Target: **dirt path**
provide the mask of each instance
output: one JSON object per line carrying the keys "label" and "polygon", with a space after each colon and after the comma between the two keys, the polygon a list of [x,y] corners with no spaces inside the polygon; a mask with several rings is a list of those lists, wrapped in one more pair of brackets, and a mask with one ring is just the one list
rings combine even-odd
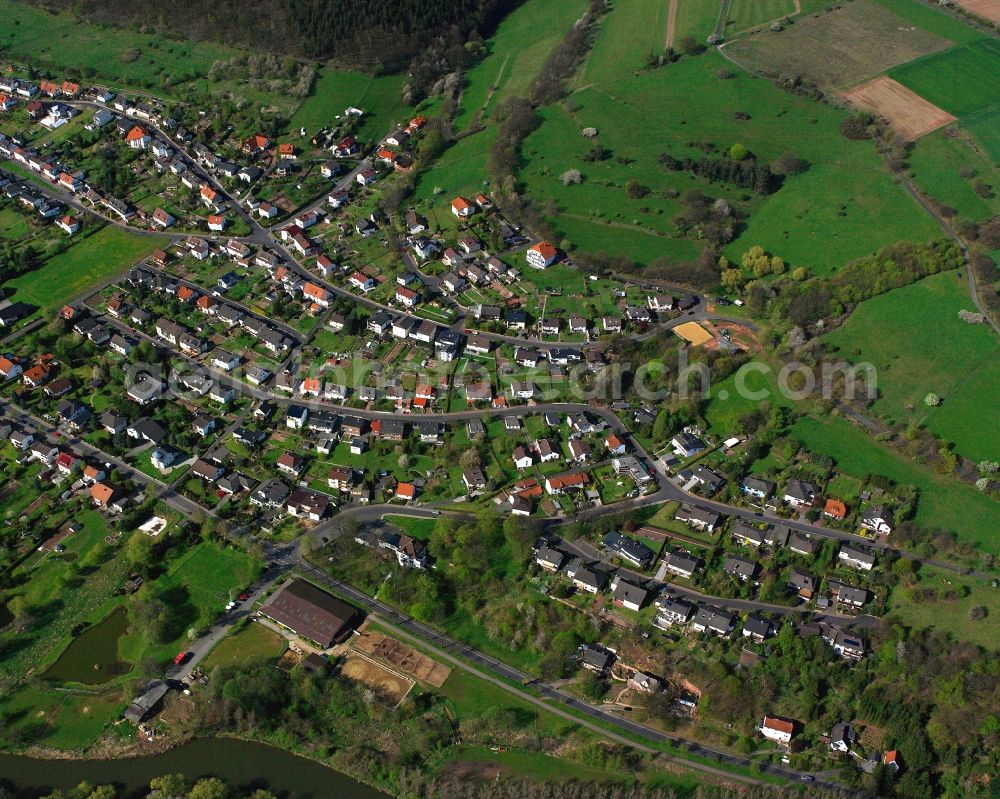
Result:
{"label": "dirt path", "polygon": [[676,26],[676,19],[679,0],[670,0],[665,38],[665,49],[671,49],[674,42]]}

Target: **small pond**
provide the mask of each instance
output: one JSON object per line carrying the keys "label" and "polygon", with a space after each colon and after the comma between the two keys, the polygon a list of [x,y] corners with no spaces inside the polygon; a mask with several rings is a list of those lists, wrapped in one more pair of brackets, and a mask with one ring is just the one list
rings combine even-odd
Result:
{"label": "small pond", "polygon": [[132,670],[132,664],[119,660],[118,643],[128,626],[128,615],[124,606],[120,606],[101,622],[86,629],[74,639],[58,659],[44,674],[44,678],[51,681],[80,683],[90,685],[103,684]]}

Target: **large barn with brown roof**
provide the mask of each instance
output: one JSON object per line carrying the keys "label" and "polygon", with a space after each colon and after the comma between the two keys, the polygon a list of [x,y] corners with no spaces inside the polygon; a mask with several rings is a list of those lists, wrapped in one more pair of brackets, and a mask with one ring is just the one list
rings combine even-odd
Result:
{"label": "large barn with brown roof", "polygon": [[326,648],[348,636],[359,621],[359,612],[354,607],[309,583],[298,579],[292,579],[280,587],[264,604],[260,610],[262,614],[297,634]]}

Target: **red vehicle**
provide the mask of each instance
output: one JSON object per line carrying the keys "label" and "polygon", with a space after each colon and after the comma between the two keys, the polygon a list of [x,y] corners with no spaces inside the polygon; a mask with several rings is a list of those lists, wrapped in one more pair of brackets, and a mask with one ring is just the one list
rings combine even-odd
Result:
{"label": "red vehicle", "polygon": [[245,592],[239,595],[239,600],[241,601],[245,601],[249,599],[249,594]]}
{"label": "red vehicle", "polygon": [[184,663],[192,657],[192,652],[188,651],[183,651],[178,653],[173,660],[173,664],[180,665]]}

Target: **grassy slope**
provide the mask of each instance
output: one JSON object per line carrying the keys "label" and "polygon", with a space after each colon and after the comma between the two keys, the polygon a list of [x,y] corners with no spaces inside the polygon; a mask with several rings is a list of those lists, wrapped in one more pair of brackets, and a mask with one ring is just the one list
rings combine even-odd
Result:
{"label": "grassy slope", "polygon": [[880,5],[902,17],[909,22],[937,35],[958,43],[967,43],[985,38],[983,33],[967,25],[952,15],[941,9],[913,0],[874,0]]}
{"label": "grassy slope", "polygon": [[[538,72],[552,48],[558,43],[575,21],[586,11],[587,3],[582,0],[565,0],[555,3],[544,0],[528,0],[504,19],[491,39],[486,43],[488,55],[468,72],[455,125],[457,131],[466,130],[485,106],[484,117],[506,97],[523,95]],[[496,91],[490,94],[495,85]]]}
{"label": "grassy slope", "polygon": [[378,138],[387,134],[392,126],[408,116],[410,109],[402,103],[401,94],[405,78],[402,74],[374,77],[356,72],[341,70],[328,66],[323,68],[310,95],[300,106],[290,120],[288,130],[297,135],[299,127],[304,127],[310,136],[321,128],[332,124],[350,106],[361,108],[366,112],[358,134],[365,139]]}
{"label": "grassy slope", "polygon": [[[963,128],[972,133],[984,149],[987,155],[992,161],[994,165],[1000,165],[1000,108],[992,108],[966,117],[963,121]],[[997,185],[1000,181],[995,180],[993,184],[995,196]]]}
{"label": "grassy slope", "polygon": [[636,70],[644,67],[651,57],[663,53],[665,45],[669,0],[620,0],[615,3],[614,11],[603,20],[601,33],[597,38],[578,80],[579,85],[586,85],[592,82],[627,78]]}
{"label": "grassy slope", "polygon": [[925,526],[953,531],[963,540],[984,551],[1000,554],[1000,539],[995,522],[1000,510],[1000,504],[952,478],[939,476],[874,441],[865,433],[844,419],[835,417],[820,421],[805,416],[792,427],[791,436],[801,441],[810,451],[831,456],[841,471],[859,478],[870,473],[883,475],[901,484],[912,484],[918,488],[919,498],[915,521]]}
{"label": "grassy slope", "polygon": [[[983,423],[988,419],[1000,390],[1000,346],[988,326],[972,326],[957,319],[959,309],[974,310],[965,280],[954,273],[940,274],[860,304],[844,325],[827,336],[827,343],[838,350],[838,354],[851,362],[868,361],[878,369],[880,397],[871,410],[892,421],[921,423],[945,440],[954,442],[959,453],[973,460],[1000,457],[1000,426]],[[929,408],[922,400],[931,391],[945,399],[939,407]]]}
{"label": "grassy slope", "polygon": [[37,305],[46,312],[80,296],[89,288],[122,272],[160,246],[163,240],[133,234],[108,225],[93,235],[72,246],[65,252],[49,259],[38,269],[9,281],[5,287],[14,290],[14,299]]}

